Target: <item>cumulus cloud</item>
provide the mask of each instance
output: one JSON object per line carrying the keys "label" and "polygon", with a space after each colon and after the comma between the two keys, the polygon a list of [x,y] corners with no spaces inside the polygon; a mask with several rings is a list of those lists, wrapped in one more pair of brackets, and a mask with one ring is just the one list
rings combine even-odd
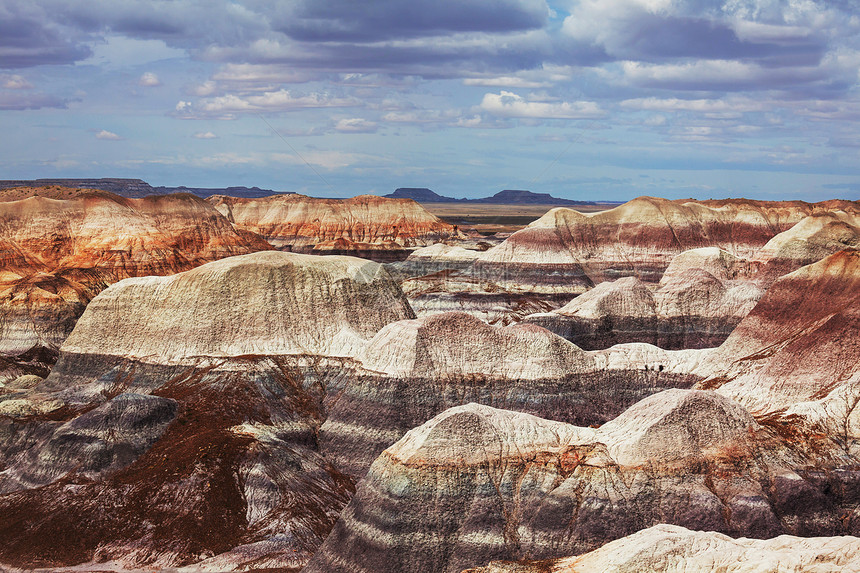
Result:
{"label": "cumulus cloud", "polygon": [[479,107],[487,112],[498,116],[516,118],[558,119],[576,119],[600,117],[606,114],[596,103],[587,101],[565,102],[530,101],[512,92],[502,91],[498,94],[489,93],[485,94]]}
{"label": "cumulus cloud", "polygon": [[825,51],[828,38],[839,29],[834,18],[835,12],[822,3],[810,1],[796,2],[792,1],[728,0],[720,5],[702,1],[636,0],[581,0],[564,21],[563,30],[570,37],[598,45],[615,58],[658,62],[674,58],[737,59],[757,59],[780,58],[788,49],[794,61],[809,61],[821,57]]}
{"label": "cumulus cloud", "polygon": [[124,139],[115,133],[111,132],[107,130],[102,129],[97,131],[95,137],[98,139],[103,140],[116,141]]}
{"label": "cumulus cloud", "polygon": [[0,84],[5,89],[17,90],[26,89],[32,89],[34,86],[22,76],[16,74],[6,75],[0,74]]}
{"label": "cumulus cloud", "polygon": [[219,137],[211,131],[206,131],[208,132],[201,132],[195,133],[193,137],[199,139],[215,139]]}
{"label": "cumulus cloud", "polygon": [[337,122],[335,126],[335,130],[344,133],[372,133],[377,132],[378,124],[375,122],[360,118],[350,118],[348,119],[342,119]]}
{"label": "cumulus cloud", "polygon": [[162,85],[156,73],[150,72],[146,72],[139,77],[138,85],[145,87],[157,87]]}

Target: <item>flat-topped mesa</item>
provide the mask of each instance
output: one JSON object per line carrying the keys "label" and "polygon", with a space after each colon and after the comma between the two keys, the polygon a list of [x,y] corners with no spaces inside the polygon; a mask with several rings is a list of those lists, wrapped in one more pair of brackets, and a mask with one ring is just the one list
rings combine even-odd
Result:
{"label": "flat-topped mesa", "polygon": [[596,550],[580,556],[536,563],[495,562],[483,567],[466,570],[462,573],[591,573],[599,571],[605,573],[633,573],[645,571],[660,571],[664,573],[708,573],[719,571],[727,573],[766,572],[818,573],[825,571],[855,572],[859,570],[856,565],[860,560],[860,538],[851,536],[813,537],[780,536],[776,538],[764,540],[742,538],[734,539],[721,533],[696,531],[673,525],[660,524],[611,542]]}
{"label": "flat-topped mesa", "polygon": [[318,250],[348,250],[401,249],[425,246],[445,239],[459,236],[457,228],[442,221],[414,201],[406,199],[394,199],[368,195],[345,199],[323,199],[291,194],[252,199],[216,196],[207,199],[238,228],[254,232],[262,236],[277,248],[299,251]]}
{"label": "flat-topped mesa", "polygon": [[776,412],[793,404],[822,398],[835,391],[859,372],[860,350],[856,335],[860,324],[860,250],[844,250],[782,277],[772,285],[764,296],[727,339],[709,358],[705,372],[711,376],[702,385],[734,398],[758,415]]}
{"label": "flat-topped mesa", "polygon": [[236,229],[208,203],[194,196],[180,195],[127,199],[105,192],[82,189],[27,189],[28,198],[0,202],[0,309],[2,336],[0,354],[27,371],[44,376],[55,359],[57,350],[90,299],[109,284],[126,277],[167,274],[187,270],[203,263],[229,256],[244,254],[272,248],[258,236]]}
{"label": "flat-topped mesa", "polygon": [[811,464],[821,469],[841,467],[838,480],[846,485],[858,477],[850,458],[828,443],[815,456],[792,448],[778,433],[759,425],[741,406],[713,392],[670,390],[645,399],[599,429],[577,427],[475,404],[449,409],[410,432],[378,457],[327,539],[306,568],[306,573],[360,573],[380,570],[393,573],[455,572],[496,560],[539,560],[579,554],[644,528],[668,521],[680,526],[743,536],[768,537],[786,533],[798,535],[832,535],[854,532],[855,526],[840,520],[840,515],[860,499],[857,493],[836,493],[832,483],[822,483],[804,473]]}
{"label": "flat-topped mesa", "polygon": [[[749,258],[776,234],[788,229],[807,215],[826,211],[832,207],[826,204],[788,203],[771,203],[743,200],[717,203],[683,202],[647,197],[640,197],[613,209],[591,214],[583,214],[564,208],[553,209],[527,227],[515,233],[504,242],[477,259],[473,272],[495,283],[501,288],[537,292],[567,292],[577,294],[598,283],[628,275],[635,275],[648,282],[657,282],[673,257],[682,251],[704,247],[718,247],[738,257]],[[847,202],[840,206],[848,213],[858,213],[857,203]]]}

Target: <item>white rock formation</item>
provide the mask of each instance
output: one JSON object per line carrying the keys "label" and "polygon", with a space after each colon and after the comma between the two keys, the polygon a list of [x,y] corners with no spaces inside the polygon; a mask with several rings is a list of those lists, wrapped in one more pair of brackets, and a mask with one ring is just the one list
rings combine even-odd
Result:
{"label": "white rock formation", "polygon": [[411,317],[412,312],[398,287],[380,264],[352,257],[306,255],[269,251],[216,261],[186,272],[166,277],[146,277],[127,279],[109,287],[91,302],[78,324],[61,349],[65,353],[115,355],[162,363],[178,362],[202,356],[225,356],[298,354],[353,355],[363,339],[372,336],[387,323]]}
{"label": "white rock formation", "polygon": [[[860,538],[848,536],[830,537],[798,537],[786,535],[764,540],[743,538],[737,539],[715,532],[694,531],[674,525],[660,524],[611,542],[596,550],[581,556],[557,560],[553,563],[517,568],[516,573],[639,573],[649,571],[668,573],[825,573],[860,573]],[[469,571],[472,573],[508,573],[515,571],[500,563]]]}

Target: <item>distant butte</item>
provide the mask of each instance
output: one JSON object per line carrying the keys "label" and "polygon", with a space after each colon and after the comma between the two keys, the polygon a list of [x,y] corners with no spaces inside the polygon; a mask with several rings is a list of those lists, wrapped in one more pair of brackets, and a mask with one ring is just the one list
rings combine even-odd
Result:
{"label": "distant butte", "polygon": [[[162,186],[154,187],[140,179],[105,178],[91,179],[73,179],[60,178],[56,179],[18,180],[0,180],[0,192],[16,188],[36,188],[57,187],[107,191],[126,198],[140,198],[151,195],[164,195],[178,193],[189,193],[204,198],[214,195],[224,195],[233,197],[252,198],[258,198],[281,194],[290,194],[294,192],[284,192],[256,187],[234,186],[223,188],[202,188],[181,186],[177,187],[170,187]],[[5,198],[1,200],[14,200],[26,198],[29,194],[18,197]]]}
{"label": "distant butte", "polygon": [[397,188],[394,193],[383,196],[389,198],[411,199],[421,203],[464,203],[487,204],[510,204],[551,205],[555,206],[566,205],[611,205],[621,204],[621,202],[593,201],[580,201],[557,198],[545,193],[536,193],[526,190],[503,190],[490,197],[475,199],[458,199],[440,195],[427,188]]}

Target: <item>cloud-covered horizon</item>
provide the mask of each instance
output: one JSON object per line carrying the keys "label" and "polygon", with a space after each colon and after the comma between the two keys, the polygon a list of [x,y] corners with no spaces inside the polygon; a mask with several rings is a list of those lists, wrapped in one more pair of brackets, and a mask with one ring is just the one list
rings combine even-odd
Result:
{"label": "cloud-covered horizon", "polygon": [[[340,193],[387,192],[397,186],[429,186],[449,195],[478,195],[534,181],[537,190],[573,198],[602,192],[599,182],[623,180],[625,185],[606,188],[620,199],[642,194],[707,194],[822,198],[838,190],[854,192],[860,179],[855,123],[860,119],[860,8],[849,0],[420,0],[299,0],[282,4],[258,0],[91,0],[0,0],[0,114],[23,138],[4,147],[4,171],[16,177],[133,175],[165,184],[241,184],[307,188],[317,184],[300,162],[270,160],[290,151],[279,138],[288,136],[302,155],[323,157]],[[92,124],[117,126],[96,131],[96,140],[128,140],[110,148],[82,143]],[[561,153],[545,176],[534,180]],[[616,177],[620,165],[631,177]]]}

